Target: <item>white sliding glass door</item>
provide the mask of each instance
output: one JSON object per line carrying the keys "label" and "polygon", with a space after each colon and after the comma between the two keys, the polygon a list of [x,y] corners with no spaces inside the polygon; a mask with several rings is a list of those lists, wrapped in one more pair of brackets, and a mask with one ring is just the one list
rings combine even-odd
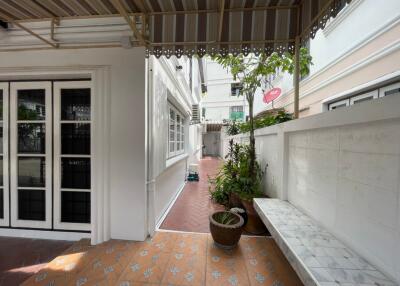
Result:
{"label": "white sliding glass door", "polygon": [[10,223],[9,218],[9,202],[8,165],[8,125],[8,91],[9,87],[8,83],[0,82],[0,226],[9,226]]}
{"label": "white sliding glass door", "polygon": [[51,82],[10,82],[10,160],[11,218],[11,227],[37,228],[50,229],[52,226],[52,107]]}
{"label": "white sliding glass door", "polygon": [[70,82],[55,82],[54,85],[54,227],[57,229],[80,230],[90,230],[91,212],[91,149],[92,119],[91,108],[92,98],[90,81],[72,81]]}

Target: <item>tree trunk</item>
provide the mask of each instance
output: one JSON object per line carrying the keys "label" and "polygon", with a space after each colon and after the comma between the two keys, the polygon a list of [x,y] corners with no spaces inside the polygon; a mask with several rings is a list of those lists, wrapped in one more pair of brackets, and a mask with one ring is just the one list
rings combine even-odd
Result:
{"label": "tree trunk", "polygon": [[246,97],[249,105],[249,114],[250,134],[250,178],[256,179],[255,178],[256,174],[255,167],[256,154],[255,153],[255,146],[254,125],[254,120],[253,116],[254,116],[253,112],[254,94],[250,93],[247,93]]}

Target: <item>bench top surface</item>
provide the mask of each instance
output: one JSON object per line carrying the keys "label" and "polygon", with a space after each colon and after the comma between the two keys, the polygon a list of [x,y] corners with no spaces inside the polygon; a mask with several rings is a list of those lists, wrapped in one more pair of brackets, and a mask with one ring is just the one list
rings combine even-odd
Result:
{"label": "bench top surface", "polygon": [[325,229],[312,219],[300,211],[288,202],[277,199],[254,199],[254,205],[256,210],[278,244],[290,263],[306,286],[311,285],[334,286],[342,285],[349,286],[357,285],[368,286],[391,286],[398,285],[348,248]]}

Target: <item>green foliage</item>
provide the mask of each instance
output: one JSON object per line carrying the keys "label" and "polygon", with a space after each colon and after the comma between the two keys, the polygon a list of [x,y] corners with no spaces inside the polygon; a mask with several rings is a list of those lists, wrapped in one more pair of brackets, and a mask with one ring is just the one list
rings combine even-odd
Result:
{"label": "green foliage", "polygon": [[236,223],[237,219],[237,218],[233,213],[229,212],[225,211],[227,212],[222,212],[218,213],[213,216],[216,222],[220,223],[221,224],[228,225],[232,225]]}
{"label": "green foliage", "polygon": [[261,182],[263,174],[261,168],[257,162],[255,164],[255,175],[252,179],[250,159],[250,146],[235,143],[230,139],[229,146],[229,150],[225,162],[217,174],[214,178],[209,178],[211,197],[214,201],[227,207],[229,206],[229,195],[234,192],[244,199],[249,199],[262,195],[261,188]]}
{"label": "green foliage", "polygon": [[[280,110],[277,114],[271,114],[271,115],[260,118],[254,119],[254,129],[257,129],[277,124],[285,122],[293,119],[292,114],[288,113],[284,110]],[[239,124],[239,132],[235,134],[241,133],[245,133],[250,131],[250,126],[249,122],[246,122]]]}
{"label": "green foliage", "polygon": [[[294,55],[288,52],[286,52],[281,55],[275,52],[268,56],[261,54],[257,57],[253,55],[244,56],[243,54],[235,56],[231,55],[231,54],[224,57],[220,55],[214,56],[213,59],[225,68],[229,68],[234,80],[238,80],[242,83],[243,87],[239,95],[245,95],[249,93],[254,94],[257,88],[262,87],[262,84],[268,81],[268,76],[274,74],[279,70],[293,74],[295,65]],[[312,58],[309,54],[309,51],[303,47],[300,50],[300,75],[304,76],[310,73],[309,68],[312,63]]]}
{"label": "green foliage", "polygon": [[[240,81],[242,88],[238,94],[245,96],[249,106],[249,119],[248,126],[250,143],[248,147],[243,147],[243,155],[240,156],[240,160],[233,170],[224,167],[214,181],[216,188],[213,194],[213,198],[222,202],[225,204],[230,192],[233,191],[237,192],[242,198],[251,199],[259,194],[260,190],[261,173],[259,165],[256,161],[255,142],[254,130],[256,125],[253,114],[254,95],[257,89],[269,82],[269,75],[275,74],[279,70],[293,74],[295,67],[295,58],[293,54],[287,53],[280,54],[276,53],[272,53],[271,55],[261,54],[257,57],[252,54],[247,56],[242,54],[235,56],[231,55],[223,56],[219,55],[212,58],[225,68],[229,69],[234,79]],[[301,48],[299,56],[300,60],[299,72],[302,77],[309,73],[309,67],[313,62],[306,48]],[[270,119],[266,120],[260,124],[269,124]]]}
{"label": "green foliage", "polygon": [[240,133],[240,125],[242,124],[238,124],[234,119],[234,121],[230,121],[227,127],[227,131],[226,129],[227,135],[231,136],[236,135]]}

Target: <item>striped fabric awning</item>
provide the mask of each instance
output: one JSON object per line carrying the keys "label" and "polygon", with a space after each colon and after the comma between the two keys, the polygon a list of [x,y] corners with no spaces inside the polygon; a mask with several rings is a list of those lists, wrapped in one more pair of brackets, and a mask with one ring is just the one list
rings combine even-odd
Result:
{"label": "striped fabric awning", "polygon": [[264,52],[268,54],[275,51],[280,53],[286,51],[293,52],[295,37],[300,35],[303,42],[310,38],[314,37],[317,30],[324,27],[329,18],[334,17],[350,0],[64,0],[0,0],[0,20],[7,22],[17,22],[29,20],[59,18],[108,16],[115,15],[123,15],[122,10],[128,15],[128,20],[133,18],[141,33],[138,38],[136,27],[131,28],[140,42],[146,45],[148,54],[157,56],[186,55],[191,56],[195,54],[202,56],[206,54],[220,54],[257,53]]}
{"label": "striped fabric awning", "polygon": [[171,56],[191,55],[220,54],[258,53],[263,52],[269,54],[274,51],[280,53],[286,51],[293,52],[296,35],[301,35],[303,42],[314,37],[317,30],[324,27],[329,18],[336,16],[349,0],[229,0],[222,1],[212,0],[169,0],[165,1],[147,0],[147,7],[151,13],[149,24],[150,29],[149,39],[151,43],[148,50],[150,54]]}

